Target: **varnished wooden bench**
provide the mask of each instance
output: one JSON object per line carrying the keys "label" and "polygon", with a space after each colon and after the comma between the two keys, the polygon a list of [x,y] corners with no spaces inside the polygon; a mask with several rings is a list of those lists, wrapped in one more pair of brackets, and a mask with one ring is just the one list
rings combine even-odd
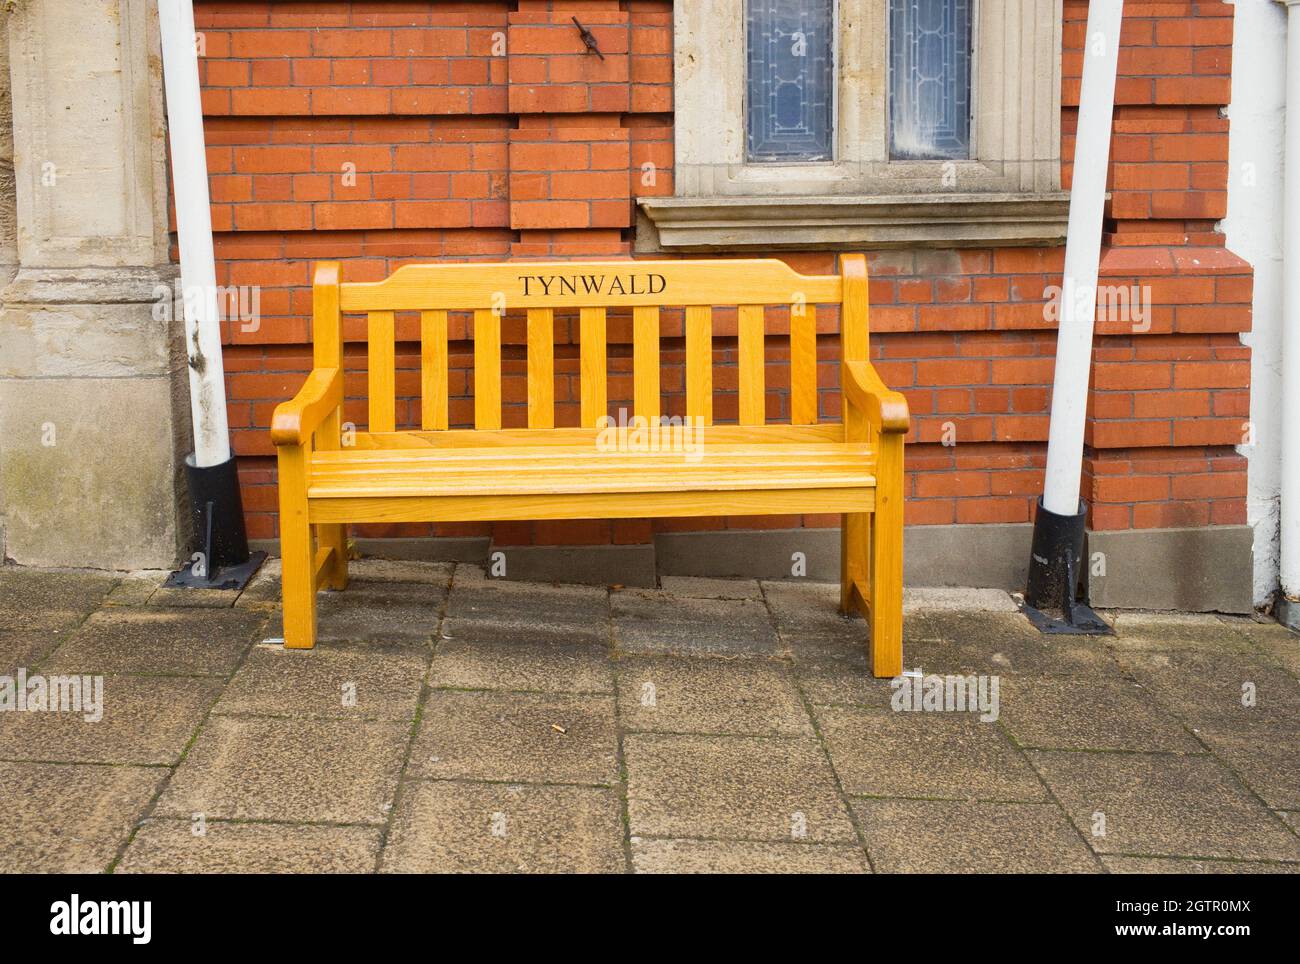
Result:
{"label": "varnished wooden bench", "polygon": [[[843,255],[840,275],[804,277],[777,260],[410,265],[375,283],[344,283],[336,261],[317,264],[313,289],[314,368],[299,395],[275,409],[271,431],[278,453],[285,646],[312,648],[316,634],[315,591],[323,586],[341,591],[347,584],[346,528],[349,523],[425,522],[842,513],[842,611],[860,610],[869,621],[873,673],[888,677],[902,672],[903,437],[910,421],[904,397],[887,389],[868,360],[868,289],[865,257]],[[634,414],[657,424],[660,416],[660,307],[684,307],[686,414],[702,426],[702,450],[696,454],[601,444],[607,409],[607,309],[632,309]],[[395,313],[418,313],[422,360],[420,430],[397,431],[395,414]],[[578,309],[581,427],[554,427],[554,339],[555,310]],[[739,424],[713,425],[713,305],[737,306]],[[448,312],[472,312],[474,429],[450,429],[448,422]],[[368,315],[368,430],[343,433],[343,315]],[[502,315],[527,312],[527,428],[502,429]],[[842,423],[818,418],[816,305],[840,305]],[[772,424],[765,415],[765,344],[783,353],[788,345],[790,424]],[[789,338],[764,335],[766,305],[789,306]]]}

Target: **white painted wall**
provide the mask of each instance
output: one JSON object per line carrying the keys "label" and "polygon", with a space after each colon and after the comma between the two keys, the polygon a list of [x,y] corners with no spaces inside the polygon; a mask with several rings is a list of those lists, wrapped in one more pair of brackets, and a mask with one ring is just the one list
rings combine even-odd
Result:
{"label": "white painted wall", "polygon": [[1237,449],[1248,458],[1248,522],[1254,529],[1254,598],[1261,605],[1278,586],[1278,527],[1281,437],[1284,430],[1281,396],[1283,149],[1286,63],[1286,8],[1273,0],[1233,0],[1236,9],[1233,46],[1232,101],[1230,108],[1228,217],[1222,222],[1228,248],[1254,267],[1253,330],[1241,339],[1252,348],[1251,407],[1255,444]]}

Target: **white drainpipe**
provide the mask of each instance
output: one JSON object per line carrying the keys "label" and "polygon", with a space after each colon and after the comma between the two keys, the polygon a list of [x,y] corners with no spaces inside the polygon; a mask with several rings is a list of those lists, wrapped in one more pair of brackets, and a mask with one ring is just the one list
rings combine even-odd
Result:
{"label": "white drainpipe", "polygon": [[165,92],[172,165],[172,176],[180,254],[196,465],[202,469],[229,461],[230,452],[219,315],[193,9],[191,0],[159,0]]}
{"label": "white drainpipe", "polygon": [[1280,525],[1280,580],[1282,593],[1292,604],[1300,599],[1300,432],[1294,422],[1300,410],[1300,0],[1285,0],[1288,15],[1287,44],[1283,238],[1283,310],[1281,366],[1281,418]]}
{"label": "white drainpipe", "polygon": [[1059,300],[1059,322],[1043,504],[1049,511],[1065,517],[1078,514],[1088,385],[1090,372],[1099,261],[1123,0],[1091,0],[1089,6],[1067,235],[1062,296]]}

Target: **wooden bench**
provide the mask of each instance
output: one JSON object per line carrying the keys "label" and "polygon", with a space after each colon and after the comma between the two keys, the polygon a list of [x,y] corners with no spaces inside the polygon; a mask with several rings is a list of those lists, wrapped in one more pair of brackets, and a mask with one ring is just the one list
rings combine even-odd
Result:
{"label": "wooden bench", "polygon": [[[896,677],[902,664],[903,438],[910,422],[905,398],[886,388],[868,359],[868,280],[865,256],[843,255],[840,275],[804,277],[775,259],[404,265],[381,283],[342,282],[338,262],[318,263],[313,284],[314,367],[299,395],[275,409],[271,432],[278,454],[285,646],[309,649],[316,637],[315,593],[322,586],[341,591],[347,584],[346,526],[351,523],[427,522],[838,513],[842,515],[842,611],[860,610],[869,622],[873,673]],[[631,310],[634,416],[660,423],[660,307],[682,308],[676,330],[684,333],[686,430],[697,428],[704,446],[695,454],[608,444],[607,417],[607,310]],[[736,306],[739,424],[713,425],[714,305]],[[368,339],[368,431],[343,430],[343,317],[365,314]],[[502,428],[502,316],[527,313],[527,428]],[[842,422],[827,422],[818,414],[816,306],[840,305]],[[555,427],[555,328],[576,308],[581,427]],[[397,314],[421,338],[420,430],[397,430],[395,352]],[[473,339],[473,429],[449,428],[448,314]],[[773,424],[766,416],[765,377],[768,345],[789,362],[789,423]],[[764,334],[767,305],[788,308],[789,337]]]}

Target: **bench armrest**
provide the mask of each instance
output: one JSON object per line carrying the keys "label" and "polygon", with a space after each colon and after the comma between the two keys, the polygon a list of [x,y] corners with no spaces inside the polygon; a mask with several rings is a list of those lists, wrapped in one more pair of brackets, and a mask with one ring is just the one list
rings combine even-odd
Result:
{"label": "bench armrest", "polygon": [[339,368],[317,368],[310,373],[303,387],[293,399],[278,405],[274,412],[271,425],[272,442],[278,446],[307,444],[322,420],[342,404],[342,376]]}
{"label": "bench armrest", "polygon": [[862,411],[881,433],[906,433],[910,425],[909,411],[905,397],[900,393],[887,388],[872,365],[865,361],[849,361],[844,364],[842,376],[844,392],[850,404]]}

